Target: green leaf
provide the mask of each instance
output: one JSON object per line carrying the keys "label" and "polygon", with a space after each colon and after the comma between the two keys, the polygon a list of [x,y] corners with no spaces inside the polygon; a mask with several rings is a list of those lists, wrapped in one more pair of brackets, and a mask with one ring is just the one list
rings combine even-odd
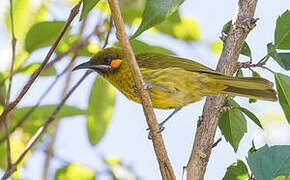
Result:
{"label": "green leaf", "polygon": [[243,43],[243,45],[241,50],[241,54],[246,56],[250,57],[251,60],[252,58],[251,49],[250,48],[246,41]]}
{"label": "green leaf", "polygon": [[[241,51],[240,55],[241,54],[242,54],[251,58],[249,59],[252,59],[252,56],[250,48],[246,41],[243,43],[243,45]],[[232,25],[232,20],[229,21],[223,26],[222,31],[224,33],[227,35],[229,33],[231,25]]]}
{"label": "green leaf", "polygon": [[83,0],[83,5],[81,14],[80,19],[81,20],[85,17],[86,17],[89,12],[96,6],[99,1],[100,0]]}
{"label": "green leaf", "polygon": [[242,107],[237,108],[239,109],[245,114],[257,125],[261,128],[263,129],[263,128],[260,121],[259,120],[255,115],[256,114],[254,114],[248,110]]}
{"label": "green leaf", "polygon": [[[21,126],[25,132],[27,132],[31,134],[35,133],[36,130],[43,125],[45,121],[49,118],[55,109],[56,109],[57,105],[42,105],[37,108],[33,111],[29,117],[29,120],[26,120],[24,124]],[[57,119],[79,115],[85,114],[85,111],[78,108],[72,106],[64,105],[56,116]],[[29,112],[32,107],[21,107],[23,108],[18,108],[14,110],[14,113],[10,122],[10,124],[12,127],[16,125],[24,116],[25,114]]]}
{"label": "green leaf", "polygon": [[283,69],[288,70],[290,69],[290,66],[289,53],[277,53],[275,46],[271,43],[268,43],[267,46],[268,54],[280,65]]}
{"label": "green leaf", "polygon": [[247,179],[248,175],[248,171],[247,167],[242,160],[238,160],[232,164],[228,167],[225,175],[222,180],[242,180]]}
{"label": "green leaf", "polygon": [[278,53],[279,58],[280,56],[280,61],[278,62],[281,67],[286,70],[290,70],[290,53]]}
{"label": "green leaf", "polygon": [[94,170],[89,169],[85,167],[80,164],[69,164],[57,170],[55,174],[55,180],[94,180],[96,177]]}
{"label": "green leaf", "polygon": [[223,26],[222,31],[223,33],[228,34],[230,30],[230,28],[232,24],[232,20],[229,21]]}
{"label": "green leaf", "polygon": [[279,102],[284,112],[285,116],[288,121],[289,125],[290,123],[290,77],[280,73],[275,73],[276,90],[277,88]]}
{"label": "green leaf", "polygon": [[[18,73],[21,73],[26,74],[31,76],[40,66],[42,64],[38,63],[31,63],[31,64],[23,66]],[[56,70],[53,66],[48,69],[41,72],[40,76],[52,76],[56,75]]]}
{"label": "green leaf", "polygon": [[183,39],[181,40],[188,41],[200,41],[200,34],[199,27],[196,21],[194,21],[190,19],[185,18],[181,18],[178,11],[176,11],[164,21],[161,23],[157,25],[156,25],[154,30],[164,33],[174,38]]}
{"label": "green leaf", "polygon": [[121,8],[121,11],[122,17],[124,21],[124,23],[130,26],[132,26],[134,21],[138,18],[141,18],[142,12],[143,11],[139,8],[134,6],[135,7],[127,8]]}
{"label": "green leaf", "polygon": [[269,180],[278,176],[288,176],[288,175],[290,171],[290,146],[288,145],[283,145],[268,147],[270,146],[266,145],[265,146],[259,149],[255,152],[254,153],[248,152],[248,156],[247,161],[250,168],[254,176],[257,180]]}
{"label": "green leaf", "polygon": [[109,123],[111,119],[114,106],[115,98],[115,90],[112,86],[102,79],[98,77],[97,77],[92,87],[90,95],[88,107],[86,117],[87,115],[87,123],[88,137],[90,142],[93,146],[97,144],[101,139],[104,135],[107,129]]}
{"label": "green leaf", "polygon": [[41,22],[33,25],[28,32],[26,36],[25,43],[25,49],[29,52],[31,52],[36,49],[41,48],[52,45],[54,41],[55,41],[62,29],[65,23],[65,21],[47,21],[45,22]]}
{"label": "green leaf", "polygon": [[131,38],[135,38],[148,29],[162,22],[163,21],[173,13],[177,10],[178,7],[182,4],[184,0],[147,0],[146,3],[145,8],[142,15],[142,20],[141,24],[135,33]]}
{"label": "green leaf", "polygon": [[[171,51],[161,47],[156,46],[152,46],[142,41],[137,40],[133,39],[129,41],[131,42],[130,43],[132,47],[135,54],[145,53],[148,52],[152,53],[154,52],[159,53],[173,55],[177,55]],[[113,45],[113,46],[120,47],[121,47],[119,42],[118,42]]]}
{"label": "green leaf", "polygon": [[[73,46],[78,43],[82,42],[84,40],[78,35],[69,35],[64,37],[55,50],[56,54],[60,54],[65,52],[67,51]],[[78,53],[78,56],[85,56],[90,57],[94,55],[94,53],[89,50],[89,46],[92,44],[88,44],[80,48],[77,53]],[[70,53],[69,56],[72,57],[74,56],[74,53]]]}
{"label": "green leaf", "polygon": [[278,18],[276,22],[275,35],[275,47],[278,49],[290,49],[290,11],[288,10],[287,10],[280,16]]}
{"label": "green leaf", "polygon": [[[13,1],[13,12],[14,28],[15,36],[16,36],[18,41],[23,42],[23,40],[28,29],[33,23],[33,17],[32,15],[33,13],[30,7],[31,5],[29,0],[17,0]],[[6,18],[6,24],[7,28],[11,33],[11,20],[9,11],[7,11]]]}
{"label": "green leaf", "polygon": [[221,131],[227,141],[230,142],[230,143],[234,149],[235,153],[237,151],[240,141],[244,135],[247,131],[247,125],[246,120],[243,114],[242,115],[242,111],[234,107],[239,107],[239,106],[234,100],[230,99],[230,103],[234,108],[225,112],[222,114],[218,124]]}

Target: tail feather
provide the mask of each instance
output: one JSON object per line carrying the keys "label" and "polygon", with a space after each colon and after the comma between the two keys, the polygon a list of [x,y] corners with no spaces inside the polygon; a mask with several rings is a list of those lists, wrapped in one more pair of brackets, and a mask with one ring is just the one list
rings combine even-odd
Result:
{"label": "tail feather", "polygon": [[246,77],[242,78],[238,78],[226,76],[217,76],[213,79],[217,79],[224,83],[226,85],[227,85],[235,87],[241,87],[247,89],[258,89],[262,90],[267,89],[272,89],[273,85],[273,83],[267,80],[262,78]]}
{"label": "tail feather", "polygon": [[273,85],[273,83],[265,79],[261,78],[248,77],[242,78],[238,78],[227,76],[214,76],[213,79],[217,80],[227,86],[227,88],[223,89],[221,93],[232,95],[236,95],[241,96],[257,99],[275,101],[277,101],[277,96],[275,90],[272,89]]}
{"label": "tail feather", "polygon": [[256,89],[247,89],[235,87],[229,87],[225,89],[222,92],[226,93],[224,94],[235,95],[242,96],[251,98],[256,99],[264,100],[277,101],[277,98],[275,90],[271,89],[266,89],[262,90]]}

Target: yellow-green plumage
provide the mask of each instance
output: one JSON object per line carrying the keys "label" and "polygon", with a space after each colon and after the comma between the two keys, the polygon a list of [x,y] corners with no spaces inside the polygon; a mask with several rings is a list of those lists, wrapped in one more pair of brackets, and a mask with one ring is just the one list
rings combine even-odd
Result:
{"label": "yellow-green plumage", "polygon": [[[236,78],[224,75],[213,70],[205,66],[190,60],[156,53],[144,53],[142,54],[137,54],[136,59],[145,82],[153,85],[152,89],[148,90],[152,101],[153,107],[157,108],[166,109],[179,108],[195,101],[199,100],[204,96],[223,94],[237,95],[247,97],[266,100],[277,101],[276,92],[272,88],[273,84],[267,80],[260,78]],[[113,48],[107,48],[97,53],[89,62],[90,67],[87,68],[96,70],[100,75],[123,93],[127,98],[139,103],[140,103],[139,95],[134,89],[134,81],[131,72],[122,52],[121,49]],[[101,70],[98,68],[93,69],[99,65],[109,65],[108,59],[110,60],[119,59],[123,60],[119,67],[109,70]]]}

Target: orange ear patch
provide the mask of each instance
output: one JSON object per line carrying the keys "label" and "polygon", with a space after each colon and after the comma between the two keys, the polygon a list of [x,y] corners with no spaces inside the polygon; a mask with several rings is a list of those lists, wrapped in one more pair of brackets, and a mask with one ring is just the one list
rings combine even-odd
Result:
{"label": "orange ear patch", "polygon": [[121,64],[123,60],[119,59],[115,59],[111,61],[110,66],[113,68],[118,68]]}

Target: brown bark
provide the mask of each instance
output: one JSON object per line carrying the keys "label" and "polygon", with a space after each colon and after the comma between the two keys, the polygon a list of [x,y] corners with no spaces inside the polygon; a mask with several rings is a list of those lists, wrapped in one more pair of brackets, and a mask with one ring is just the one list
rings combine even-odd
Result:
{"label": "brown bark", "polygon": [[[221,114],[220,111],[225,99],[225,95],[221,95],[217,96],[213,96],[207,97],[206,102],[204,106],[202,119],[200,122],[195,135],[194,144],[191,155],[189,161],[187,165],[187,180],[200,180],[204,178],[206,168],[211,152],[212,146],[214,142],[214,138],[219,119]],[[224,47],[218,63],[217,70],[219,72],[221,72],[227,75],[231,75],[235,72],[238,59],[243,43],[247,36],[249,32],[255,25],[256,20],[253,18],[256,7],[257,0],[240,0],[238,4],[238,8],[233,19],[231,28],[229,33],[224,44]]]}

